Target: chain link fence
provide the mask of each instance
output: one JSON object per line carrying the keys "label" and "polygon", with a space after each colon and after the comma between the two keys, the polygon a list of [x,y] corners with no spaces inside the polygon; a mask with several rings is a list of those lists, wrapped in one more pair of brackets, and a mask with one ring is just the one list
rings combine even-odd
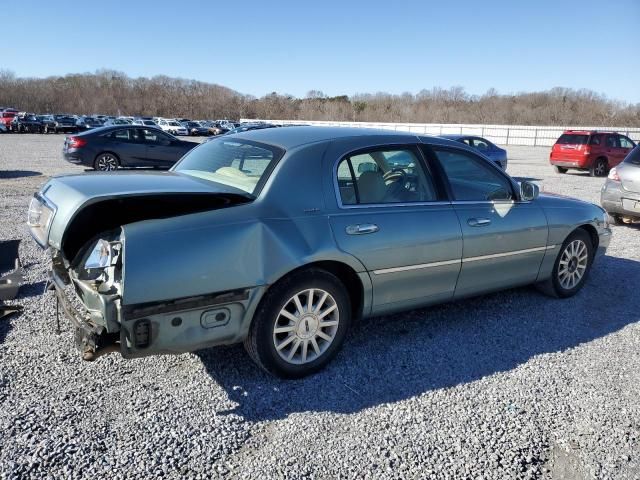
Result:
{"label": "chain link fence", "polygon": [[410,132],[418,134],[437,135],[457,134],[479,136],[501,145],[544,146],[552,146],[565,130],[591,130],[614,131],[626,135],[637,143],[640,142],[640,128],[619,127],[567,126],[525,126],[503,125],[453,124],[427,124],[405,123],[359,122],[312,121],[292,120],[275,120],[241,119],[242,122],[263,122],[281,125],[290,124],[298,124],[354,128],[374,128]]}

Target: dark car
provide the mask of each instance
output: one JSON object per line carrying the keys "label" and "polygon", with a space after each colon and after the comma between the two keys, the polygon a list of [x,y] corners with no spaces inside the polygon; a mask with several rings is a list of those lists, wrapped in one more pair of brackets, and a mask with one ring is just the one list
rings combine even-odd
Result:
{"label": "dark car", "polygon": [[25,113],[16,115],[12,120],[10,126],[12,132],[23,133],[42,133],[43,129],[43,125],[35,114],[29,113]]}
{"label": "dark car", "polygon": [[205,127],[198,123],[193,121],[181,123],[187,130],[189,135],[194,136],[207,136],[212,134],[209,128]]}
{"label": "dark car", "polygon": [[497,163],[505,171],[507,167],[507,151],[497,146],[485,138],[469,135],[442,135],[443,138],[446,138],[463,143],[475,149]]}
{"label": "dark car", "polygon": [[111,126],[91,130],[75,135],[66,137],[63,149],[64,158],[73,163],[85,165],[100,171],[107,171],[114,170],[120,167],[156,167],[169,168],[187,152],[199,144],[180,140],[154,127],[148,128],[140,126]]}
{"label": "dark car", "polygon": [[56,123],[55,128],[55,133],[68,133],[77,132],[78,128],[76,125],[76,119],[70,115],[60,114],[53,115],[53,116]]}
{"label": "dark car", "polygon": [[101,127],[104,125],[98,119],[91,117],[83,117],[76,122],[76,126],[80,131],[85,130],[89,130],[95,128]]}
{"label": "dark car", "polygon": [[42,129],[43,133],[53,133],[55,132],[55,128],[56,122],[53,116],[54,115],[39,115],[37,116],[38,120],[42,123]]}

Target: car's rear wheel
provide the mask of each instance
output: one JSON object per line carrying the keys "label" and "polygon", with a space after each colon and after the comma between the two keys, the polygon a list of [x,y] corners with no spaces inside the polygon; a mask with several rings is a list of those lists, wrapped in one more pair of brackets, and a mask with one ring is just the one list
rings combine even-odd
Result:
{"label": "car's rear wheel", "polygon": [[571,233],[563,243],[555,262],[551,277],[546,281],[538,285],[539,288],[542,292],[554,297],[565,298],[575,295],[583,286],[587,278],[591,268],[594,256],[594,247],[590,235],[584,230],[580,228]]}
{"label": "car's rear wheel", "polygon": [[554,166],[556,173],[560,174],[564,174],[569,170],[566,168],[558,166]]}
{"label": "car's rear wheel", "polygon": [[248,337],[245,341],[245,348],[253,360],[262,368],[268,372],[281,377],[290,378],[299,378],[320,370],[335,356],[342,344],[350,325],[351,315],[350,299],[342,282],[331,273],[318,269],[309,269],[292,274],[274,285],[265,295],[251,325]]}
{"label": "car's rear wheel", "polygon": [[608,172],[608,166],[606,158],[598,158],[592,165],[589,170],[590,176],[595,177],[601,177],[605,176]]}
{"label": "car's rear wheel", "polygon": [[94,162],[94,169],[98,171],[112,171],[117,169],[120,165],[119,159],[115,154],[107,152],[103,152],[97,156]]}

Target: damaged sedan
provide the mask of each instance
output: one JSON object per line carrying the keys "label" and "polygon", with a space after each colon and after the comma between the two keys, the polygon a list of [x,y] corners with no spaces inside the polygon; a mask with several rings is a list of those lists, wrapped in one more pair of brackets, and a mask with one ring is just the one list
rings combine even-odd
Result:
{"label": "damaged sedan", "polygon": [[284,377],[300,377],[319,370],[335,356],[352,324],[363,318],[417,308],[522,285],[534,284],[547,294],[562,298],[576,294],[584,285],[597,253],[605,251],[611,234],[606,213],[598,206],[569,198],[539,193],[536,184],[518,182],[467,145],[441,138],[366,129],[295,127],[258,130],[220,137],[192,149],[168,172],[135,172],[93,173],[54,177],[33,197],[27,219],[34,239],[51,253],[50,285],[75,328],[77,345],[87,361],[114,350],[127,358],[192,351],[213,346],[243,342],[251,358],[266,371]]}

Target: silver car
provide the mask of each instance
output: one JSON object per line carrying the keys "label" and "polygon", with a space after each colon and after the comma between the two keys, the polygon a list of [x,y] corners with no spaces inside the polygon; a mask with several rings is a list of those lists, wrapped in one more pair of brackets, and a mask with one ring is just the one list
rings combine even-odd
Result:
{"label": "silver car", "polygon": [[640,220],[640,146],[636,146],[626,157],[623,162],[610,170],[608,177],[601,190],[601,205],[609,214],[616,223],[629,223]]}
{"label": "silver car", "polygon": [[321,369],[337,353],[352,323],[371,316],[393,313],[531,283],[555,297],[570,297],[583,287],[597,252],[606,250],[611,233],[604,210],[587,202],[540,193],[534,184],[516,181],[469,146],[441,138],[378,130],[310,127],[292,127],[257,130],[219,137],[190,151],[168,172],[128,172],[73,175],[53,178],[34,196],[29,209],[29,224],[35,241],[52,253],[51,283],[76,330],[76,340],[86,360],[115,349],[127,358],[188,351],[243,341],[250,356],[266,371],[285,377],[299,377]]}

